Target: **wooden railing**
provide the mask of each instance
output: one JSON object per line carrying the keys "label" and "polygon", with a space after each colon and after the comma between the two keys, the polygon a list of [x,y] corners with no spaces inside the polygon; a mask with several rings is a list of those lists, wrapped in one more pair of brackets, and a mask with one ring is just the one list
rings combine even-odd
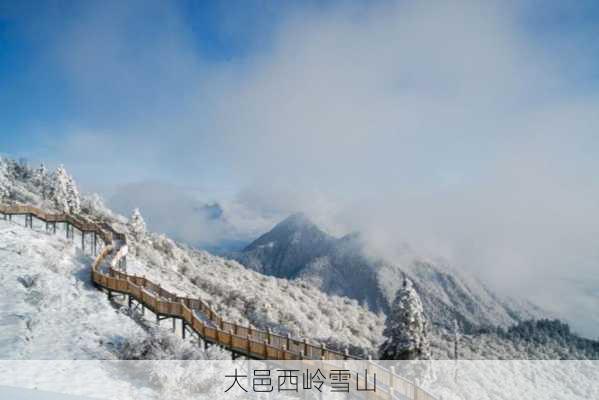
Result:
{"label": "wooden railing", "polygon": [[[110,224],[94,222],[84,218],[66,214],[57,214],[47,213],[35,207],[24,205],[0,205],[0,213],[5,217],[15,215],[23,215],[30,218],[34,217],[53,227],[55,233],[56,223],[64,223],[66,227],[74,227],[82,233],[82,245],[86,232],[102,239],[104,244],[92,264],[91,272],[93,284],[104,290],[128,295],[158,316],[177,318],[183,321],[183,331],[188,327],[206,341],[223,347],[235,353],[256,359],[279,360],[315,360],[325,361],[361,360],[359,357],[343,352],[327,349],[325,345],[316,345],[307,341],[280,335],[227,321],[221,317],[202,299],[177,296],[142,276],[130,275],[118,270],[117,266],[126,258],[128,250],[126,235],[115,230]],[[434,396],[398,375],[392,369],[387,369],[370,361],[362,360],[367,363],[369,371],[374,369],[383,388],[376,397],[392,399],[397,397],[420,400],[435,400]]]}

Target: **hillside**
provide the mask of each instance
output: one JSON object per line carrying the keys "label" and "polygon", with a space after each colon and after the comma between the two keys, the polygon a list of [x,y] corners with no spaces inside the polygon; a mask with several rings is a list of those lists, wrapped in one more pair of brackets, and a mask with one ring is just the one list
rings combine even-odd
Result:
{"label": "hillside", "polygon": [[165,330],[156,330],[151,323],[120,310],[117,304],[110,302],[105,295],[92,285],[89,270],[91,258],[82,254],[73,242],[64,239],[64,231],[52,236],[43,232],[40,223],[35,231],[16,225],[18,221],[8,222],[0,220],[0,326],[0,359],[81,359],[95,359],[110,360],[127,359],[145,353],[145,358],[178,358],[185,352],[194,353],[196,358],[208,358],[197,347],[193,348]]}
{"label": "hillside", "polygon": [[329,294],[351,297],[376,312],[386,312],[405,273],[413,281],[423,301],[428,318],[438,326],[451,327],[455,318],[467,330],[486,325],[508,326],[522,320],[543,315],[540,310],[525,302],[517,302],[508,298],[502,298],[491,291],[477,279],[465,276],[441,261],[428,260],[410,253],[406,245],[405,255],[399,263],[371,255],[365,240],[357,233],[338,238],[328,235],[302,214],[294,214],[278,224],[274,228],[257,239],[240,252],[230,255],[251,269],[273,276],[305,282]]}

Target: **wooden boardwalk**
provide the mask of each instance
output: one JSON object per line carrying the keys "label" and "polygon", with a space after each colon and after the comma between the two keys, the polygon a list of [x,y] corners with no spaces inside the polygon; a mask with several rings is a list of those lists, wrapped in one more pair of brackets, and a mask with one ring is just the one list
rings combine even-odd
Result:
{"label": "wooden boardwalk", "polygon": [[[82,251],[86,250],[86,236],[91,243],[88,250],[95,258],[91,267],[91,277],[94,284],[100,289],[106,291],[110,297],[115,293],[126,294],[130,308],[134,301],[153,312],[158,320],[173,317],[173,328],[176,320],[180,320],[183,338],[188,333],[194,333],[206,342],[220,346],[232,352],[234,356],[239,355],[254,359],[275,360],[303,360],[308,364],[309,360],[330,361],[334,365],[345,360],[360,360],[360,357],[326,348],[325,344],[314,344],[305,339],[292,338],[226,321],[201,299],[177,296],[144,277],[126,274],[117,268],[125,264],[128,250],[126,235],[115,230],[108,224],[95,222],[68,214],[51,214],[32,206],[22,205],[0,205],[0,212],[6,220],[15,215],[24,215],[25,226],[33,228],[33,217],[45,223],[46,232],[56,233],[57,224],[64,224],[67,237],[74,239],[74,228],[80,232]],[[393,399],[436,400],[433,396],[409,381],[397,375],[393,369],[387,369],[368,360],[363,360],[368,366],[369,373],[376,373],[379,390],[368,398],[385,399]]]}

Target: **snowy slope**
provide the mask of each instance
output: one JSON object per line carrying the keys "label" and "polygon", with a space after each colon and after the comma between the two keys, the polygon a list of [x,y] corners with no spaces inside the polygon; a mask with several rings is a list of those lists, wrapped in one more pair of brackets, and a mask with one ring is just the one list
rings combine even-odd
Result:
{"label": "snowy slope", "polygon": [[92,285],[90,271],[91,257],[83,255],[73,242],[64,239],[64,231],[52,236],[42,231],[39,222],[36,230],[27,229],[18,224],[18,216],[13,223],[0,220],[0,327],[0,359],[25,359],[29,360],[60,359],[176,359],[180,358],[211,359],[225,359],[231,357],[225,352],[213,348],[206,353],[196,344],[179,339],[166,328],[157,329],[151,320],[145,320],[138,315],[129,313],[117,303],[111,303],[104,294]]}
{"label": "snowy slope", "polygon": [[114,359],[117,351],[127,341],[134,337],[147,336],[146,332],[129,317],[115,310],[102,293],[92,286],[89,272],[90,258],[79,253],[71,243],[63,239],[21,227],[13,223],[0,221],[0,323],[0,358],[27,359]]}

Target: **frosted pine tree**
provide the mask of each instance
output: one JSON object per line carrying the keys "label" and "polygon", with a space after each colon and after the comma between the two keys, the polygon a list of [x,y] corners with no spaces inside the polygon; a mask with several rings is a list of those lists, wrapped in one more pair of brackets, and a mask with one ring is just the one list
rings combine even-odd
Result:
{"label": "frosted pine tree", "polygon": [[44,164],[42,163],[39,168],[34,171],[33,178],[33,183],[39,187],[43,198],[45,201],[48,197],[51,189],[48,180],[48,175],[47,170]]}
{"label": "frosted pine tree", "polygon": [[0,158],[0,201],[4,200],[8,198],[10,194],[10,182],[8,176],[8,171],[7,166],[3,159]]}
{"label": "frosted pine tree", "polygon": [[75,184],[72,178],[68,174],[63,166],[61,165],[56,170],[53,175],[50,198],[58,210],[65,213],[78,213],[80,208],[80,198]]}
{"label": "frosted pine tree", "polygon": [[386,321],[385,328],[383,333],[386,339],[379,349],[381,359],[394,360],[405,360],[430,359],[430,348],[427,335],[427,323],[424,313],[422,302],[412,283],[409,279],[405,278],[403,285],[398,291]]}
{"label": "frosted pine tree", "polygon": [[81,210],[81,202],[80,195],[78,189],[74,180],[71,176],[68,176],[67,185],[67,201],[69,208],[69,212],[73,214],[78,214]]}
{"label": "frosted pine tree", "polygon": [[136,240],[142,239],[146,232],[146,225],[144,220],[139,209],[135,208],[132,214],[128,224],[129,229],[132,234]]}

